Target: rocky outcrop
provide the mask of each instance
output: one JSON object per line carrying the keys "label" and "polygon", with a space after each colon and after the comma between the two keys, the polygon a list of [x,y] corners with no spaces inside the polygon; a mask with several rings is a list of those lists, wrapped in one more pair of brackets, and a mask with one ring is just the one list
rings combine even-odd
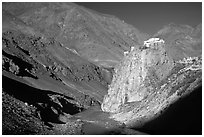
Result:
{"label": "rocky outcrop", "polygon": [[118,132],[112,134],[128,134],[126,130],[132,134],[139,134],[126,128],[126,126],[133,124],[139,125],[152,118],[175,100],[192,91],[201,81],[201,57],[199,56],[201,52],[201,24],[195,29],[188,26],[183,27],[172,25],[157,33],[154,38],[147,40],[150,37],[132,26],[127,24],[116,17],[99,13],[85,8],[72,3],[2,3],[2,82],[3,97],[2,109],[3,115],[2,130],[4,134],[105,134],[114,131]]}
{"label": "rocky outcrop", "polygon": [[153,38],[149,40],[144,42],[144,45],[139,48],[134,48],[121,62],[115,69],[115,74],[112,81],[111,85],[109,87],[108,94],[104,98],[103,103],[101,107],[103,111],[110,112],[114,114],[110,117],[125,124],[130,125],[140,126],[157,115],[176,100],[182,96],[189,93],[198,86],[201,82],[201,69],[202,61],[201,57],[193,58],[183,59],[185,61],[175,61],[167,52],[165,48],[165,41],[157,38]]}
{"label": "rocky outcrop", "polygon": [[[172,61],[167,55],[164,49],[164,43],[160,43],[154,42],[149,44],[147,41],[148,44],[145,43],[145,45],[139,49],[135,48],[122,62],[115,70],[116,75],[115,76],[110,87],[108,92],[109,94],[104,98],[104,102],[102,106],[103,111],[111,110],[111,112],[119,112],[120,110],[119,106],[126,103],[131,102],[135,102],[143,100],[146,97],[150,94],[153,84],[150,82],[154,79],[158,81],[160,81],[169,73],[168,68],[170,71],[173,66],[173,62]],[[154,73],[154,74],[150,80],[149,77],[150,73]],[[112,105],[109,108],[108,105]],[[114,103],[111,102],[116,102]]]}

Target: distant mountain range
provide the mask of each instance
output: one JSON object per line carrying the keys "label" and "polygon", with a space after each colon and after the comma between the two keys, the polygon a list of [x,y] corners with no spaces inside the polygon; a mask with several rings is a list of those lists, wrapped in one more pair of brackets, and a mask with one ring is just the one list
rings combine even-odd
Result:
{"label": "distant mountain range", "polygon": [[[2,96],[3,100],[2,107],[3,126],[2,130],[3,134],[141,134],[143,133],[128,128],[121,123],[112,119],[109,112],[103,112],[101,108],[104,98],[108,93],[109,88],[116,69],[119,68],[124,61],[124,52],[130,52],[133,47],[139,50],[145,41],[152,37],[157,37],[165,40],[166,43],[164,49],[172,61],[178,61],[190,57],[201,57],[202,53],[202,28],[201,24],[195,28],[185,25],[179,25],[171,24],[166,26],[155,34],[151,36],[142,32],[114,16],[103,14],[85,8],[72,3],[27,3],[2,3],[2,70],[3,75],[2,82]],[[89,128],[96,127],[96,132],[90,131]]]}

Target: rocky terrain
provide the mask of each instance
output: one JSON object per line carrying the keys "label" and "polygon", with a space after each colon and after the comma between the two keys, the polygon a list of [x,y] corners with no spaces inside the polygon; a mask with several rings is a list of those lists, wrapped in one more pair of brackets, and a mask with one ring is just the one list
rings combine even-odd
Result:
{"label": "rocky terrain", "polygon": [[102,105],[102,109],[107,112],[112,112],[111,117],[118,121],[119,121],[128,125],[140,126],[151,119],[156,117],[159,114],[167,107],[179,98],[184,96],[189,93],[201,84],[202,68],[202,56],[185,58],[182,60],[176,61],[169,56],[165,49],[165,43],[153,42],[149,47],[145,45],[138,49],[133,49],[124,59],[115,70],[115,74],[112,81],[111,85],[109,87],[108,93],[105,97]]}
{"label": "rocky terrain", "polygon": [[145,123],[159,116],[161,112],[171,105],[181,97],[190,96],[192,91],[201,86],[202,77],[202,39],[201,32],[202,28],[200,24],[195,28],[188,26],[171,24],[166,26],[153,36],[164,40],[164,43],[153,42],[150,46],[145,45],[144,41],[148,40],[150,36],[141,32],[132,26],[127,24],[116,17],[96,12],[77,5],[73,3],[3,3],[2,20],[2,127],[2,133],[5,134],[145,134],[137,130]]}

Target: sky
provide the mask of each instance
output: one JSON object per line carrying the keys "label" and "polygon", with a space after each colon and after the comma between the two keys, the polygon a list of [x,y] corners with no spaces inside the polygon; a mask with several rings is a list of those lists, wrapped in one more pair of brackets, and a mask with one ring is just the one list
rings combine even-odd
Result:
{"label": "sky", "polygon": [[79,2],[75,4],[77,4],[83,6],[87,8],[92,9],[101,13],[107,14],[114,15],[127,23],[132,25],[141,31],[147,33],[151,35],[155,33],[165,25],[167,25],[171,23],[180,24],[190,25],[190,26],[194,27],[199,24],[202,23],[202,3],[200,2],[196,2],[192,3],[188,2],[181,2],[177,3],[177,2],[172,3],[162,2],[129,2],[89,2],[79,3]]}

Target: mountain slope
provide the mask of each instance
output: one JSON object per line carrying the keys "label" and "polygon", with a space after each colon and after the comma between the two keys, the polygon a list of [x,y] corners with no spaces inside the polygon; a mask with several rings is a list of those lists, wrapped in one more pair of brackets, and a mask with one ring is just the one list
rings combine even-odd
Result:
{"label": "mountain slope", "polygon": [[190,57],[195,57],[202,54],[202,25],[200,24],[194,28],[190,26],[186,25],[182,25],[171,24],[164,26],[158,33],[154,34],[153,38],[154,37],[157,37],[165,40],[166,44],[166,49],[170,56],[171,56],[176,60],[180,60],[186,57],[192,56]]}
{"label": "mountain slope", "polygon": [[[77,52],[81,56],[86,58],[92,62],[96,63],[100,65],[110,67],[114,66],[117,62],[121,60],[123,56],[123,52],[129,50],[131,46],[134,46],[135,44],[142,43],[148,36],[140,32],[133,27],[127,24],[112,16],[104,16],[98,15],[94,12],[90,12],[84,8],[78,6],[73,4],[67,3],[66,4],[60,3],[42,3],[44,4],[39,3],[35,4],[29,3],[22,5],[18,3],[4,3],[4,9],[8,12],[16,17],[22,21],[27,25],[47,38],[54,38],[58,41],[64,46],[72,51]],[[31,8],[28,7],[31,6]]]}
{"label": "mountain slope", "polygon": [[[123,57],[123,52],[128,50],[136,43],[141,43],[147,36],[141,33],[136,29],[129,25],[121,21],[115,17],[101,14],[91,11],[72,3],[3,3],[2,21],[2,54],[3,90],[5,93],[3,105],[5,109],[3,109],[4,113],[3,118],[4,119],[3,134],[36,134],[38,130],[42,134],[84,134],[75,128],[81,128],[81,122],[76,121],[83,118],[72,118],[75,120],[69,120],[69,118],[76,117],[74,115],[93,106],[101,113],[100,106],[103,100],[104,95],[107,94],[108,85],[112,82],[113,68]],[[40,128],[35,130],[31,130],[24,127],[21,123],[28,118],[22,119],[20,115],[24,115],[24,111],[20,106],[24,102],[23,108],[28,109],[25,113],[31,117],[30,121],[40,120],[36,123],[30,123],[29,127],[42,125],[45,129],[50,128],[54,131],[51,133]],[[71,124],[69,131],[60,132],[62,129]],[[17,129],[15,123],[19,125],[21,129],[19,132],[13,132]],[[13,113],[9,113],[11,109],[17,110],[18,116]],[[108,123],[111,123],[107,113],[104,116]],[[21,104],[13,107],[9,106],[16,103]],[[48,118],[44,117],[48,114],[52,116]],[[14,101],[9,105],[9,100]],[[30,110],[34,110],[35,115]],[[75,121],[77,126],[73,125]],[[101,124],[103,128],[106,125]],[[41,125],[40,122],[46,123]],[[90,133],[87,130],[86,134]],[[66,123],[69,125],[64,125]]]}
{"label": "mountain slope", "polygon": [[[194,29],[188,26],[169,25],[153,36],[164,39],[165,43],[148,47],[143,45],[143,41],[151,37],[141,32],[137,29],[114,16],[99,13],[85,8],[72,3],[3,3],[2,18],[2,62],[3,116],[3,134],[144,134],[128,128],[133,125],[137,127],[155,117],[152,112],[158,113],[165,108],[175,100],[188,94],[201,84],[202,65],[201,50],[202,41],[201,36],[201,24]],[[145,110],[147,106],[156,107],[150,111]],[[171,103],[165,104],[163,100],[170,100]],[[155,101],[160,98],[160,103]],[[164,94],[155,94],[159,92]],[[143,118],[148,115],[147,119]],[[159,106],[160,109],[155,109]]]}

